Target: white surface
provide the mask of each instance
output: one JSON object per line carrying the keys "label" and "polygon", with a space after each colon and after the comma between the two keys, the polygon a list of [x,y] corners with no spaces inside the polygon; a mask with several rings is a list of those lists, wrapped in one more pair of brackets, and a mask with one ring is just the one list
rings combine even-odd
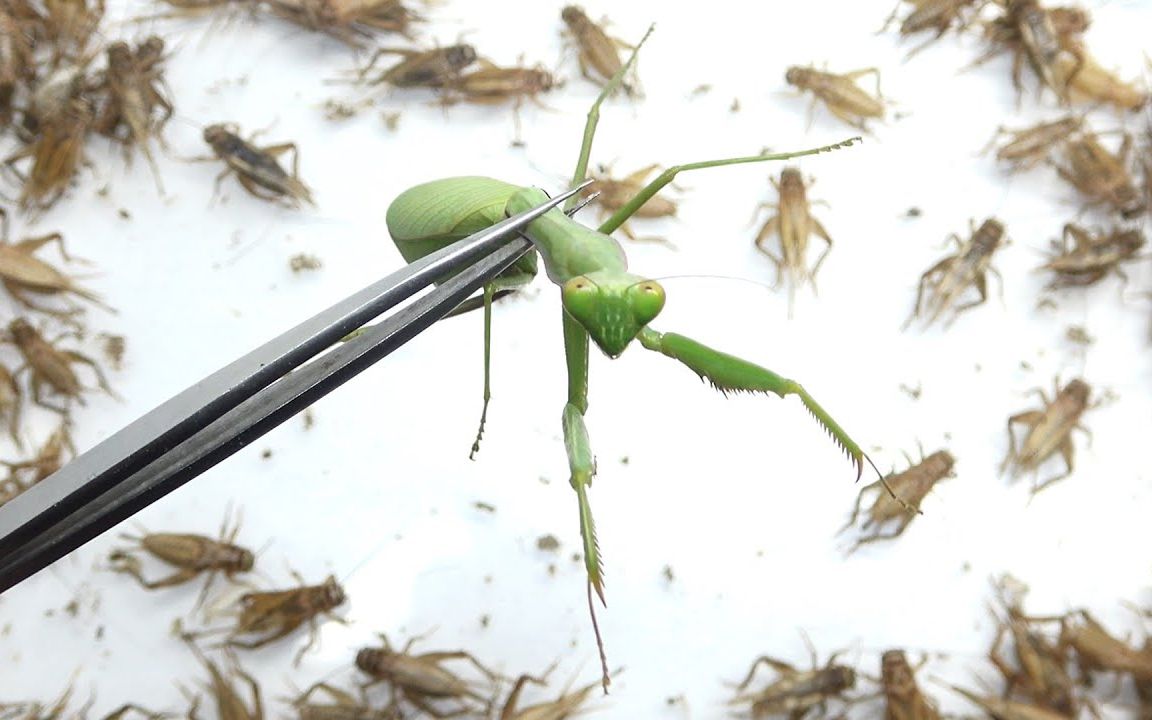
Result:
{"label": "white surface", "polygon": [[[893,646],[952,654],[931,672],[965,683],[978,670],[994,631],[985,607],[991,577],[1009,571],[1032,585],[1028,608],[1046,614],[1086,605],[1117,629],[1136,628],[1120,601],[1149,602],[1148,366],[1147,262],[1132,267],[1124,296],[1116,279],[1055,297],[1058,309],[1035,309],[1045,278],[1032,271],[1064,222],[1077,217],[1079,202],[1048,168],[1008,178],[980,151],[999,124],[1021,127],[1060,112],[1029,93],[1018,113],[1006,56],[959,75],[981,49],[975,38],[945,39],[907,63],[895,33],[875,35],[891,3],[619,3],[587,6],[592,18],[610,12],[617,36],[635,40],[652,20],[658,27],[640,59],[645,100],[605,106],[592,162],[632,168],[828,143],[856,133],[820,109],[806,130],[806,100],[787,93],[785,66],[825,62],[836,71],[876,65],[895,115],[861,146],[798,163],[830,206],[814,209],[837,243],[821,270],[819,298],[802,289],[789,322],[785,293],[766,290],[774,271],[753,246],[752,210],[776,197],[766,180],[781,164],[718,169],[684,176],[679,220],[635,224],[641,234],[664,234],[679,248],[628,244],[633,270],[653,276],[715,275],[754,280],[667,279],[668,306],[656,326],[684,333],[802,381],[882,467],[904,467],[901,453],[950,448],[959,476],[939,486],[903,538],[842,557],[846,537],[834,538],[856,497],[852,469],[796,400],[716,394],[675,363],[635,347],[616,362],[592,359],[589,428],[601,469],[591,494],[607,569],[608,608],[599,614],[611,665],[628,667],[598,711],[605,717],[723,717],[727,688],[763,652],[807,665],[802,636],[878,675],[878,653]],[[76,415],[76,442],[85,449],[199,377],[401,264],[382,223],[389,200],[413,183],[471,173],[558,189],[571,172],[587,107],[596,93],[560,48],[560,4],[489,2],[436,5],[419,31],[423,45],[464,38],[497,63],[540,62],[567,78],[567,86],[522,110],[524,149],[513,149],[509,109],[459,106],[442,112],[424,92],[376,93],[333,83],[358,62],[343,45],[267,18],[104,26],[108,34],[160,32],[176,50],[167,72],[179,114],[167,131],[173,154],[160,160],[170,200],[159,199],[143,161],[126,171],[118,155],[96,139],[72,196],[33,226],[15,222],[15,235],[57,230],[101,272],[89,281],[121,314],[90,313],[88,327],[127,335],[126,367],[111,378],[125,403],[94,395]],[[424,650],[466,648],[507,675],[539,671],[559,660],[552,689],[597,679],[598,662],[586,610],[575,497],[568,486],[559,419],[565,390],[557,292],[541,278],[524,298],[501,303],[495,319],[494,395],[482,451],[474,463],[467,457],[481,405],[481,317],[447,321],[317,405],[311,431],[295,419],[140,515],[126,527],[214,534],[229,504],[244,511],[241,543],[258,550],[262,586],[288,586],[291,567],[313,582],[333,572],[348,589],[347,626],[324,624],[321,648],[290,668],[303,634],[241,658],[261,678],[272,717],[287,714],[275,700],[322,677],[347,683],[355,652],[384,630],[396,641],[433,630]],[[199,586],[150,593],[100,567],[118,540],[109,533],[0,598],[0,698],[53,698],[76,672],[76,698],[94,694],[96,716],[127,701],[183,713],[177,682],[193,687],[204,675],[186,649],[167,634],[173,618],[188,614]],[[1076,474],[1029,501],[1028,484],[999,477],[1008,415],[1034,406],[1027,391],[1079,375],[1115,401],[1086,415],[1095,443],[1077,437]],[[902,332],[920,273],[945,254],[945,237],[989,216],[1001,218],[1013,242],[995,257],[1005,290],[949,328]],[[205,152],[200,127],[223,120],[266,131],[261,142],[296,141],[319,209],[287,210],[253,199],[229,179],[222,202],[209,205],[217,165],[179,161]],[[1103,64],[1136,76],[1152,8],[1139,2],[1097,3],[1088,42]],[[344,123],[324,120],[321,103],[372,96],[377,106]],[[321,271],[293,275],[287,259],[303,251],[322,257]],[[1084,351],[1063,339],[1068,325],[1083,325],[1097,341]],[[535,549],[544,533],[563,541],[558,555]],[[385,130],[380,112],[402,112],[398,130]],[[1099,130],[1123,125],[1106,110],[1093,121]],[[930,687],[949,709],[968,707]],[[918,401],[899,388],[922,386]],[[35,416],[41,438],[51,419]],[[76,597],[77,616],[62,611]]]}

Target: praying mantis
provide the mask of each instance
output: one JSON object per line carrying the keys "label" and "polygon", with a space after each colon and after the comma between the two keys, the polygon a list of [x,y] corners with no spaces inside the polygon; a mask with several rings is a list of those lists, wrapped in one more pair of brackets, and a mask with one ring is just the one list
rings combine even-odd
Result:
{"label": "praying mantis", "polygon": [[[660,332],[649,326],[665,305],[665,291],[658,282],[629,272],[623,247],[609,235],[681,172],[722,166],[787,159],[821,153],[852,145],[861,138],[852,138],[839,143],[801,151],[712,160],[671,166],[593,231],[557,209],[532,222],[525,232],[535,248],[484,289],[484,405],[473,453],[482,437],[490,396],[491,313],[493,297],[522,287],[534,278],[540,258],[550,280],[561,288],[563,334],[568,378],[567,400],[562,411],[562,425],[572,487],[577,494],[590,612],[604,671],[603,686],[608,687],[607,663],[595,614],[593,591],[606,606],[601,555],[588,493],[597,468],[584,418],[588,408],[588,369],[590,341],[612,360],[619,357],[635,340],[645,349],[679,361],[723,394],[746,392],[796,396],[855,465],[858,480],[866,462],[883,477],[862,449],[800,384],[765,368],[678,334]],[[458,177],[431,181],[403,191],[390,205],[385,216],[389,234],[408,263],[546,200],[545,192],[485,177]],[[589,111],[572,187],[585,180],[601,103],[619,86],[651,32],[651,27],[625,64],[599,94]]]}

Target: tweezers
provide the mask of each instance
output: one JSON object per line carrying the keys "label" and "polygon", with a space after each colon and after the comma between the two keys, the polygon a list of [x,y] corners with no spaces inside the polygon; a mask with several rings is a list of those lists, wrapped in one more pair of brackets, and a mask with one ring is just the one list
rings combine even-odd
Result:
{"label": "tweezers", "polygon": [[[519,232],[535,219],[587,187],[585,183],[533,209],[504,220],[421,259],[363,289],[185,389],[0,507],[0,594],[219,463],[395,350],[446,315],[533,247]],[[441,284],[377,323],[366,324],[440,280]],[[362,328],[354,338],[339,342]]]}

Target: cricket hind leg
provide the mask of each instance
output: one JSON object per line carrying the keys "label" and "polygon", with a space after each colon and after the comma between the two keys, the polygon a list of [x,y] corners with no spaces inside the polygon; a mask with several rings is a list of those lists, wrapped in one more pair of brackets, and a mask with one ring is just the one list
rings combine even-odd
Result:
{"label": "cricket hind leg", "polygon": [[893,492],[883,475],[868,456],[860,447],[799,383],[781,376],[772,371],[737,357],[716,350],[685,336],[674,333],[661,333],[645,326],[638,335],[641,346],[677,360],[724,394],[741,392],[775,394],[782,398],[788,395],[796,395],[814,418],[848,457],[857,470],[857,482],[862,474],[865,462],[875,471],[887,493],[907,510],[920,514],[920,510],[913,507]]}

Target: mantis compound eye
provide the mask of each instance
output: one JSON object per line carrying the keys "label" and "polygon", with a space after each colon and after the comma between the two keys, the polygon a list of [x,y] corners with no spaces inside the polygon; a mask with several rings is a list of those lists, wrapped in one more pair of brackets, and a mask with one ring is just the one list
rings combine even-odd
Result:
{"label": "mantis compound eye", "polygon": [[666,298],[665,292],[661,285],[654,281],[647,281],[631,286],[628,290],[628,295],[633,312],[633,316],[637,325],[642,326],[647,325],[660,313],[664,306]]}

